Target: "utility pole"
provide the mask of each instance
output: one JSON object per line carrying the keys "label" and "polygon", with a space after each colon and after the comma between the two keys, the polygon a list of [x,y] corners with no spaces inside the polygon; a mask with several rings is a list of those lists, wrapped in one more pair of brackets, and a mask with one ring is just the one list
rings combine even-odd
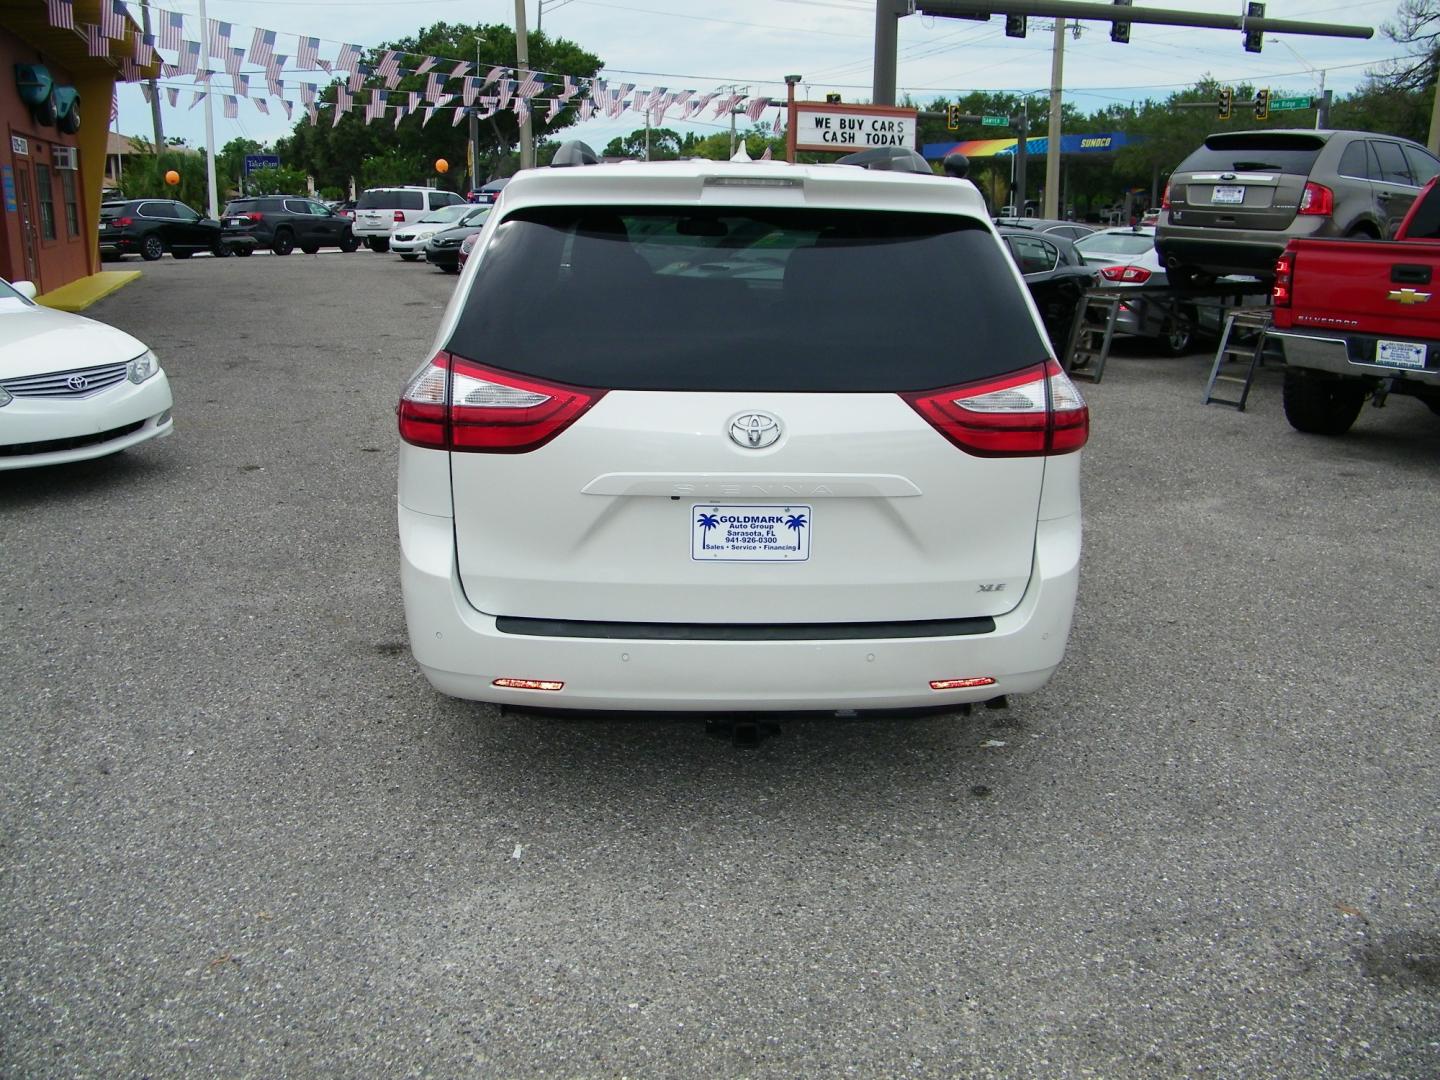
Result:
{"label": "utility pole", "polygon": [[[522,83],[532,74],[528,69],[528,33],[526,27],[526,19],[525,0],[515,0],[516,28],[517,76]],[[535,157],[532,122],[527,108],[520,125],[520,166],[522,170],[534,167]]]}
{"label": "utility pole", "polygon": [[651,158],[651,109],[647,108],[645,111],[645,147],[644,160],[648,162]]}
{"label": "utility pole", "polygon": [[[485,182],[479,177],[480,163],[480,145],[479,120],[476,111],[472,106],[469,110],[469,131],[471,166],[471,190],[478,190]],[[476,71],[478,76],[480,64],[480,41],[477,36],[476,45]]]}
{"label": "utility pole", "polygon": [[1062,16],[1055,19],[1050,94],[1050,110],[1048,119],[1045,194],[1043,217],[1057,220],[1062,216],[1059,210],[1060,188],[1061,104],[1063,80],[1063,57],[1066,21]]}
{"label": "utility pole", "polygon": [[[210,81],[207,77],[206,82],[205,111],[205,124],[207,173],[208,217],[219,219],[213,123],[213,95]],[[209,34],[205,0],[199,0],[201,58],[200,67],[208,72],[209,56]]]}
{"label": "utility pole", "polygon": [[[164,138],[160,98],[157,81],[153,76],[147,80],[150,90],[150,94],[155,143],[155,155],[160,155],[164,148]],[[151,29],[149,0],[142,0],[141,8],[143,33],[147,39],[151,37]]]}

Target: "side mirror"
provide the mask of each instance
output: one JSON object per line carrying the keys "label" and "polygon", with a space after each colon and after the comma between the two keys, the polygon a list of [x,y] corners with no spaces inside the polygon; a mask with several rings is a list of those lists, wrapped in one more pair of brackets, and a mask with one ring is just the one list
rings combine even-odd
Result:
{"label": "side mirror", "polygon": [[36,285],[32,282],[27,280],[17,281],[12,283],[12,287],[20,294],[28,300],[34,301],[38,292]]}

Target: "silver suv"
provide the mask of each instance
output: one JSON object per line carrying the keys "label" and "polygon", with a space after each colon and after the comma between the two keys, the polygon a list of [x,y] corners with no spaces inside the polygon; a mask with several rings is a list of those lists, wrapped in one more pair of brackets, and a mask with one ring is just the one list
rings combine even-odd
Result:
{"label": "silver suv", "polygon": [[1291,237],[1389,239],[1423,186],[1440,168],[1440,160],[1416,143],[1399,137],[1352,131],[1260,130],[1213,134],[1172,173],[1157,229],[1156,248],[1173,284],[1188,284],[1208,276],[1234,273],[1268,275]]}
{"label": "silver suv", "polygon": [[372,251],[383,253],[389,250],[391,234],[397,226],[414,223],[424,215],[446,206],[463,204],[465,200],[459,195],[439,189],[413,186],[368,189],[363,192],[357,201],[353,222],[353,233]]}

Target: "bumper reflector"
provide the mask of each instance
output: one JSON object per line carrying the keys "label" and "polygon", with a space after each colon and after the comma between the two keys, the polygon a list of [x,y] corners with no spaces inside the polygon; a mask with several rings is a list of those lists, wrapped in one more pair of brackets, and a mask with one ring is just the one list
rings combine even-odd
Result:
{"label": "bumper reflector", "polygon": [[502,688],[550,691],[561,691],[565,685],[563,681],[527,679],[519,678],[495,678],[492,685]]}
{"label": "bumper reflector", "polygon": [[996,681],[993,677],[969,677],[967,678],[959,678],[931,680],[929,684],[931,689],[937,691],[967,688],[973,688],[994,685]]}

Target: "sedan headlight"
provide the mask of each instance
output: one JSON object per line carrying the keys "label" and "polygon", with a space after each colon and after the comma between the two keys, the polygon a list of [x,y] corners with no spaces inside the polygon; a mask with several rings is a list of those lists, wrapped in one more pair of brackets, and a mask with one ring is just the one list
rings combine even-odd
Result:
{"label": "sedan headlight", "polygon": [[132,383],[139,384],[154,376],[159,370],[158,358],[148,349],[143,354],[129,362],[128,378]]}

